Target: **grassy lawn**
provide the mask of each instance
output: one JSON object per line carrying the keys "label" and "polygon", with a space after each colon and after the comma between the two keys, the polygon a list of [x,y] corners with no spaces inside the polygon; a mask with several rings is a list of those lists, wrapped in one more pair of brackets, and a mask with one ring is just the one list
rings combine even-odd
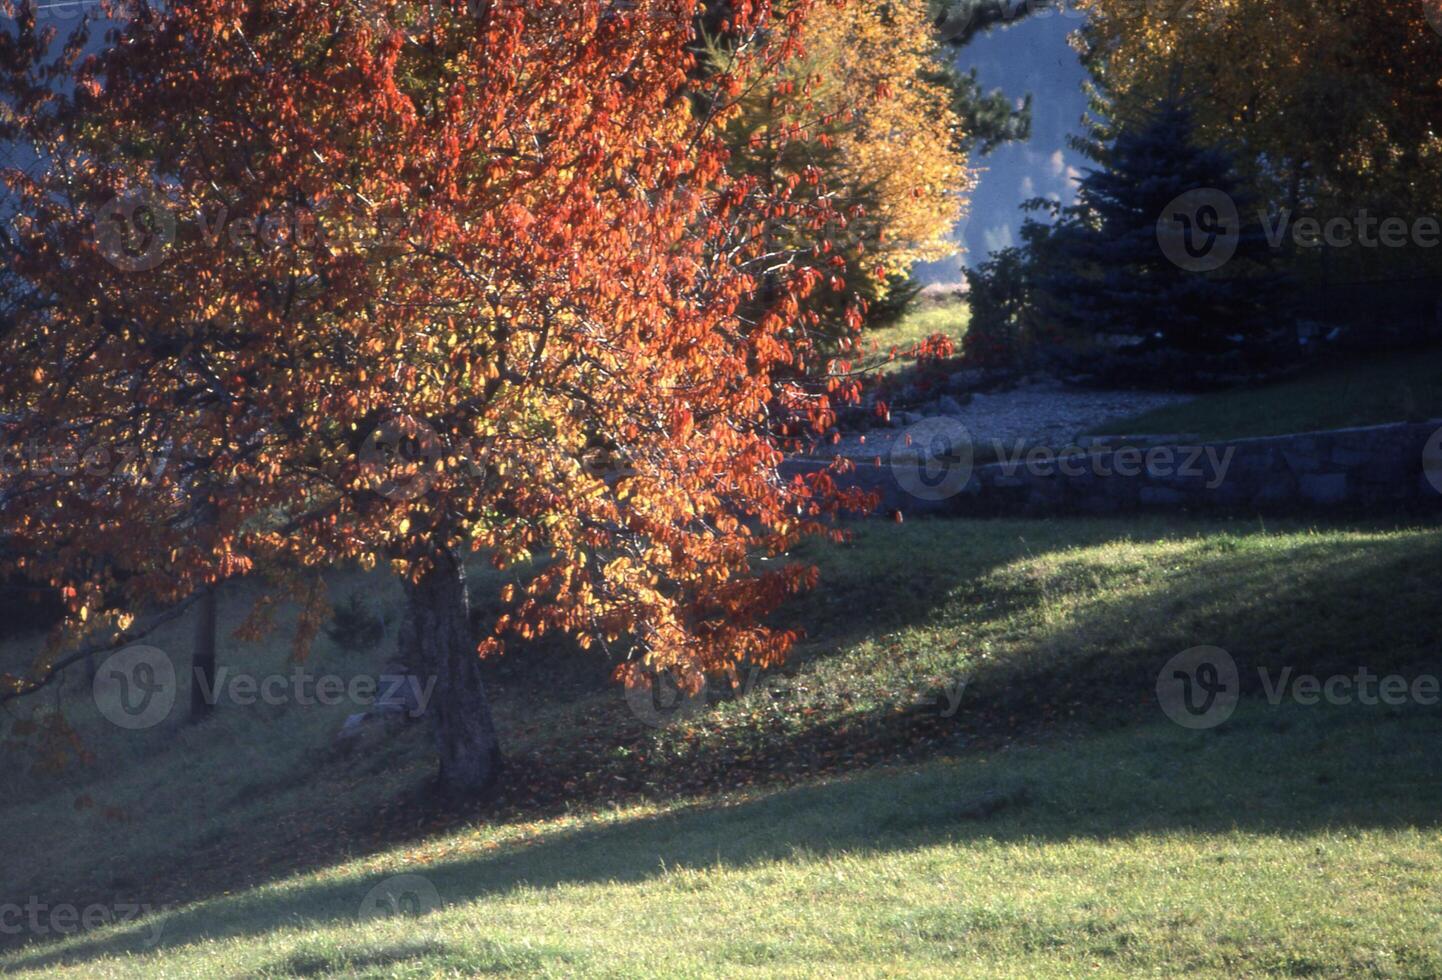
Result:
{"label": "grassy lawn", "polygon": [[1099,427],[1092,434],[1187,434],[1209,439],[1264,436],[1442,418],[1442,350],[1393,354],[1328,368],[1284,383],[1209,394],[1188,402]]}
{"label": "grassy lawn", "polygon": [[[149,920],[67,936],[0,936],[0,971],[70,976],[469,976],[492,971],[540,975],[1213,975],[1435,976],[1442,972],[1442,713],[1435,707],[1269,704],[1256,671],[1435,673],[1442,530],[1430,525],[1325,527],[1160,519],[1148,521],[871,522],[845,547],[807,546],[824,582],[791,611],[810,633],[792,666],[657,728],[602,683],[604,667],[560,647],[538,648],[528,669],[502,662],[490,678],[512,765],[500,801],[482,811],[442,812],[420,802],[431,759],[421,729],[341,758],[327,746],[347,707],[225,708],[204,727],[117,734],[86,714],[79,686],[65,694],[96,763],[45,774],[6,757],[0,834],[28,845],[5,850],[0,903],[133,901],[172,907]],[[1235,716],[1214,730],[1189,731],[1164,720],[1154,694],[1158,669],[1177,652],[1203,643],[1228,649],[1242,669],[1244,698]],[[419,917],[362,918],[368,892],[402,873],[435,910]],[[315,671],[374,671],[385,654],[352,655],[320,641]],[[333,593],[366,588],[379,606],[399,601],[384,579],[336,575]],[[280,670],[288,650],[280,639],[243,654]],[[184,644],[186,624],[156,645]]]}
{"label": "grassy lawn", "polygon": [[[959,350],[970,319],[969,305],[963,300],[953,299],[918,299],[899,322],[889,327],[867,331],[863,336],[863,344],[868,351],[874,342],[877,351],[883,355],[893,348],[902,349],[916,344],[934,334],[942,334],[951,337]],[[884,366],[884,374],[907,367],[903,362]]]}

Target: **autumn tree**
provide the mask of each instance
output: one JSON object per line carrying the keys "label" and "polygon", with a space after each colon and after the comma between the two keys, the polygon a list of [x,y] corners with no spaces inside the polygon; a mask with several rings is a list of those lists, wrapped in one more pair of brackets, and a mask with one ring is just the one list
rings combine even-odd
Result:
{"label": "autumn tree", "polygon": [[1113,99],[1117,113],[1134,116],[1167,96],[1187,100],[1195,106],[1199,131],[1205,140],[1230,142],[1254,164],[1256,183],[1276,208],[1352,209],[1368,204],[1414,213],[1435,212],[1442,202],[1437,175],[1442,158],[1442,89],[1437,82],[1442,53],[1442,8],[1433,0],[1194,0],[1184,3],[1137,4],[1131,0],[1078,0],[1088,18],[1081,36],[1083,57]]}
{"label": "autumn tree", "polygon": [[[953,256],[959,247],[949,236],[964,210],[972,178],[965,161],[969,145],[955,109],[954,92],[942,81],[943,47],[922,5],[856,0],[846,4],[820,3],[809,13],[797,39],[801,51],[743,95],[726,131],[737,169],[772,187],[802,184],[827,195],[846,223],[828,241],[831,251],[816,257],[820,269],[845,266],[846,278],[837,277],[835,296],[858,294],[875,304],[904,282],[912,264]],[[774,219],[765,227],[769,241],[785,256],[801,251],[815,239],[801,214],[802,220]],[[708,44],[708,62],[722,68],[733,58],[737,45],[723,35]],[[836,301],[827,306],[822,298],[810,305],[835,327],[841,312]]]}
{"label": "autumn tree", "polygon": [[[776,472],[786,444],[772,422],[778,408],[819,428],[833,420],[828,396],[793,382],[818,355],[796,318],[821,274],[797,257],[822,251],[843,223],[823,194],[795,192],[820,174],[774,183],[731,172],[719,129],[736,117],[750,87],[791,57],[808,8],[738,4],[728,29],[749,40],[696,100],[695,0],[466,0],[337,4],[326,0],[201,0],[113,9],[103,37],[52,38],[37,28],[31,2],[12,8],[17,27],[0,38],[7,136],[27,143],[40,166],[3,172],[18,205],[11,262],[24,294],[0,337],[0,407],[12,442],[101,449],[141,467],[30,467],[6,482],[0,529],[28,575],[55,583],[68,601],[70,627],[124,640],[142,609],[195,601],[217,582],[250,572],[277,576],[303,600],[298,656],[320,622],[324,596],[309,574],[341,562],[393,568],[409,596],[401,651],[413,668],[439,679],[431,708],[444,788],[480,793],[495,781],[500,755],[476,655],[498,655],[507,637],[562,631],[612,652],[622,682],[673,669],[690,685],[739,663],[776,664],[793,639],[759,621],[815,574],[804,567],[755,572],[754,557],[782,553],[849,497],[828,493],[828,477],[786,483]],[[502,616],[477,638],[469,625],[465,557],[474,551],[518,574]],[[10,697],[45,683],[71,656],[57,643],[8,688]],[[855,159],[887,161],[887,144],[872,142]],[[780,247],[763,232],[784,220],[789,237]]]}

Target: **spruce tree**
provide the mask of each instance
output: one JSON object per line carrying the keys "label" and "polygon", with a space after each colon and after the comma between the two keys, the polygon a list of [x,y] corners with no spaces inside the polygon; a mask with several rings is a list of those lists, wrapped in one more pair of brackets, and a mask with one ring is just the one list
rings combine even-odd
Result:
{"label": "spruce tree", "polygon": [[1256,351],[1278,323],[1278,277],[1271,272],[1272,255],[1258,216],[1255,198],[1241,185],[1231,156],[1222,149],[1198,144],[1190,111],[1180,102],[1166,101],[1141,125],[1120,128],[1100,155],[1103,164],[1079,181],[1077,205],[1059,209],[1058,222],[1037,246],[1038,282],[1049,310],[1063,326],[1088,335],[1125,335],[1144,338],[1146,345],[1199,355]]}

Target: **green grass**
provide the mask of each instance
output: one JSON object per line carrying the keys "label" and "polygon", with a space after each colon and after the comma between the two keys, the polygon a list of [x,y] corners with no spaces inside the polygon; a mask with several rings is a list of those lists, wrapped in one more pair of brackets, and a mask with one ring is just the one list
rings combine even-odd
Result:
{"label": "green grass", "polygon": [[1187,403],[1167,407],[1096,428],[1092,434],[1186,434],[1208,439],[1244,438],[1442,418],[1442,350],[1394,354],[1364,359],[1355,363],[1329,367],[1287,382],[1205,395]]}
{"label": "green grass", "polygon": [[[4,895],[80,904],[117,898],[178,906],[150,923],[46,940],[0,954],[0,970],[76,976],[471,976],[491,971],[541,975],[1213,975],[1437,976],[1442,970],[1442,761],[1437,708],[1271,706],[1253,681],[1236,716],[1217,729],[1192,733],[1163,720],[1153,693],[1158,668],[1175,653],[1202,643],[1229,649],[1246,676],[1287,665],[1317,673],[1434,673],[1442,531],[1432,526],[1280,527],[1197,520],[866,523],[850,546],[805,549],[823,567],[823,585],[791,611],[810,631],[793,665],[741,694],[658,730],[639,723],[596,663],[554,646],[490,672],[513,774],[494,808],[458,813],[428,809],[416,794],[430,772],[422,730],[341,759],[325,746],[347,708],[224,709],[206,726],[120,738],[98,727],[73,689],[73,717],[100,757],[92,768],[42,775],[7,759],[0,829],[5,838]],[[362,897],[395,874],[422,874],[442,906],[419,919],[360,920]],[[376,669],[320,641],[316,669]],[[382,606],[397,599],[381,579],[337,575],[336,592],[373,587]],[[968,678],[957,715],[943,718],[936,696],[958,677]],[[283,643],[247,655],[283,667]],[[183,643],[185,624],[156,644]]]}
{"label": "green grass", "polygon": [[[897,323],[891,326],[866,331],[862,338],[864,348],[869,350],[874,343],[877,351],[884,356],[891,348],[904,349],[914,345],[935,334],[942,334],[951,338],[959,351],[970,319],[969,305],[963,300],[951,299],[940,300],[918,299]],[[906,367],[902,362],[885,365],[884,371],[888,373]]]}
{"label": "green grass", "polygon": [[[77,976],[470,976],[492,972],[596,976],[675,975],[1211,975],[1435,976],[1442,968],[1442,854],[1437,827],[1442,771],[1435,754],[1438,720],[1253,709],[1233,718],[1223,736],[1158,725],[1046,747],[986,752],[786,791],[606,810],[514,828],[472,827],[405,848],[177,911],[162,922],[158,950],[141,947],[142,933],[88,936],[54,951],[13,956],[8,965]],[[433,886],[441,907],[423,918],[358,919],[366,892],[396,874],[419,874]]]}

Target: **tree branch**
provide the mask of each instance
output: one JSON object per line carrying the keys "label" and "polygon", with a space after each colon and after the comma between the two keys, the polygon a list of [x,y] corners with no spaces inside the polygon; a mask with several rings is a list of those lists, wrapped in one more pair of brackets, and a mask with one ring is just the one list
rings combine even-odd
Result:
{"label": "tree branch", "polygon": [[203,589],[157,616],[143,627],[123,632],[109,642],[89,645],[66,656],[52,664],[44,675],[15,690],[0,692],[0,704],[32,694],[49,686],[69,667],[94,655],[111,652],[129,646],[182,615],[204,595]]}

